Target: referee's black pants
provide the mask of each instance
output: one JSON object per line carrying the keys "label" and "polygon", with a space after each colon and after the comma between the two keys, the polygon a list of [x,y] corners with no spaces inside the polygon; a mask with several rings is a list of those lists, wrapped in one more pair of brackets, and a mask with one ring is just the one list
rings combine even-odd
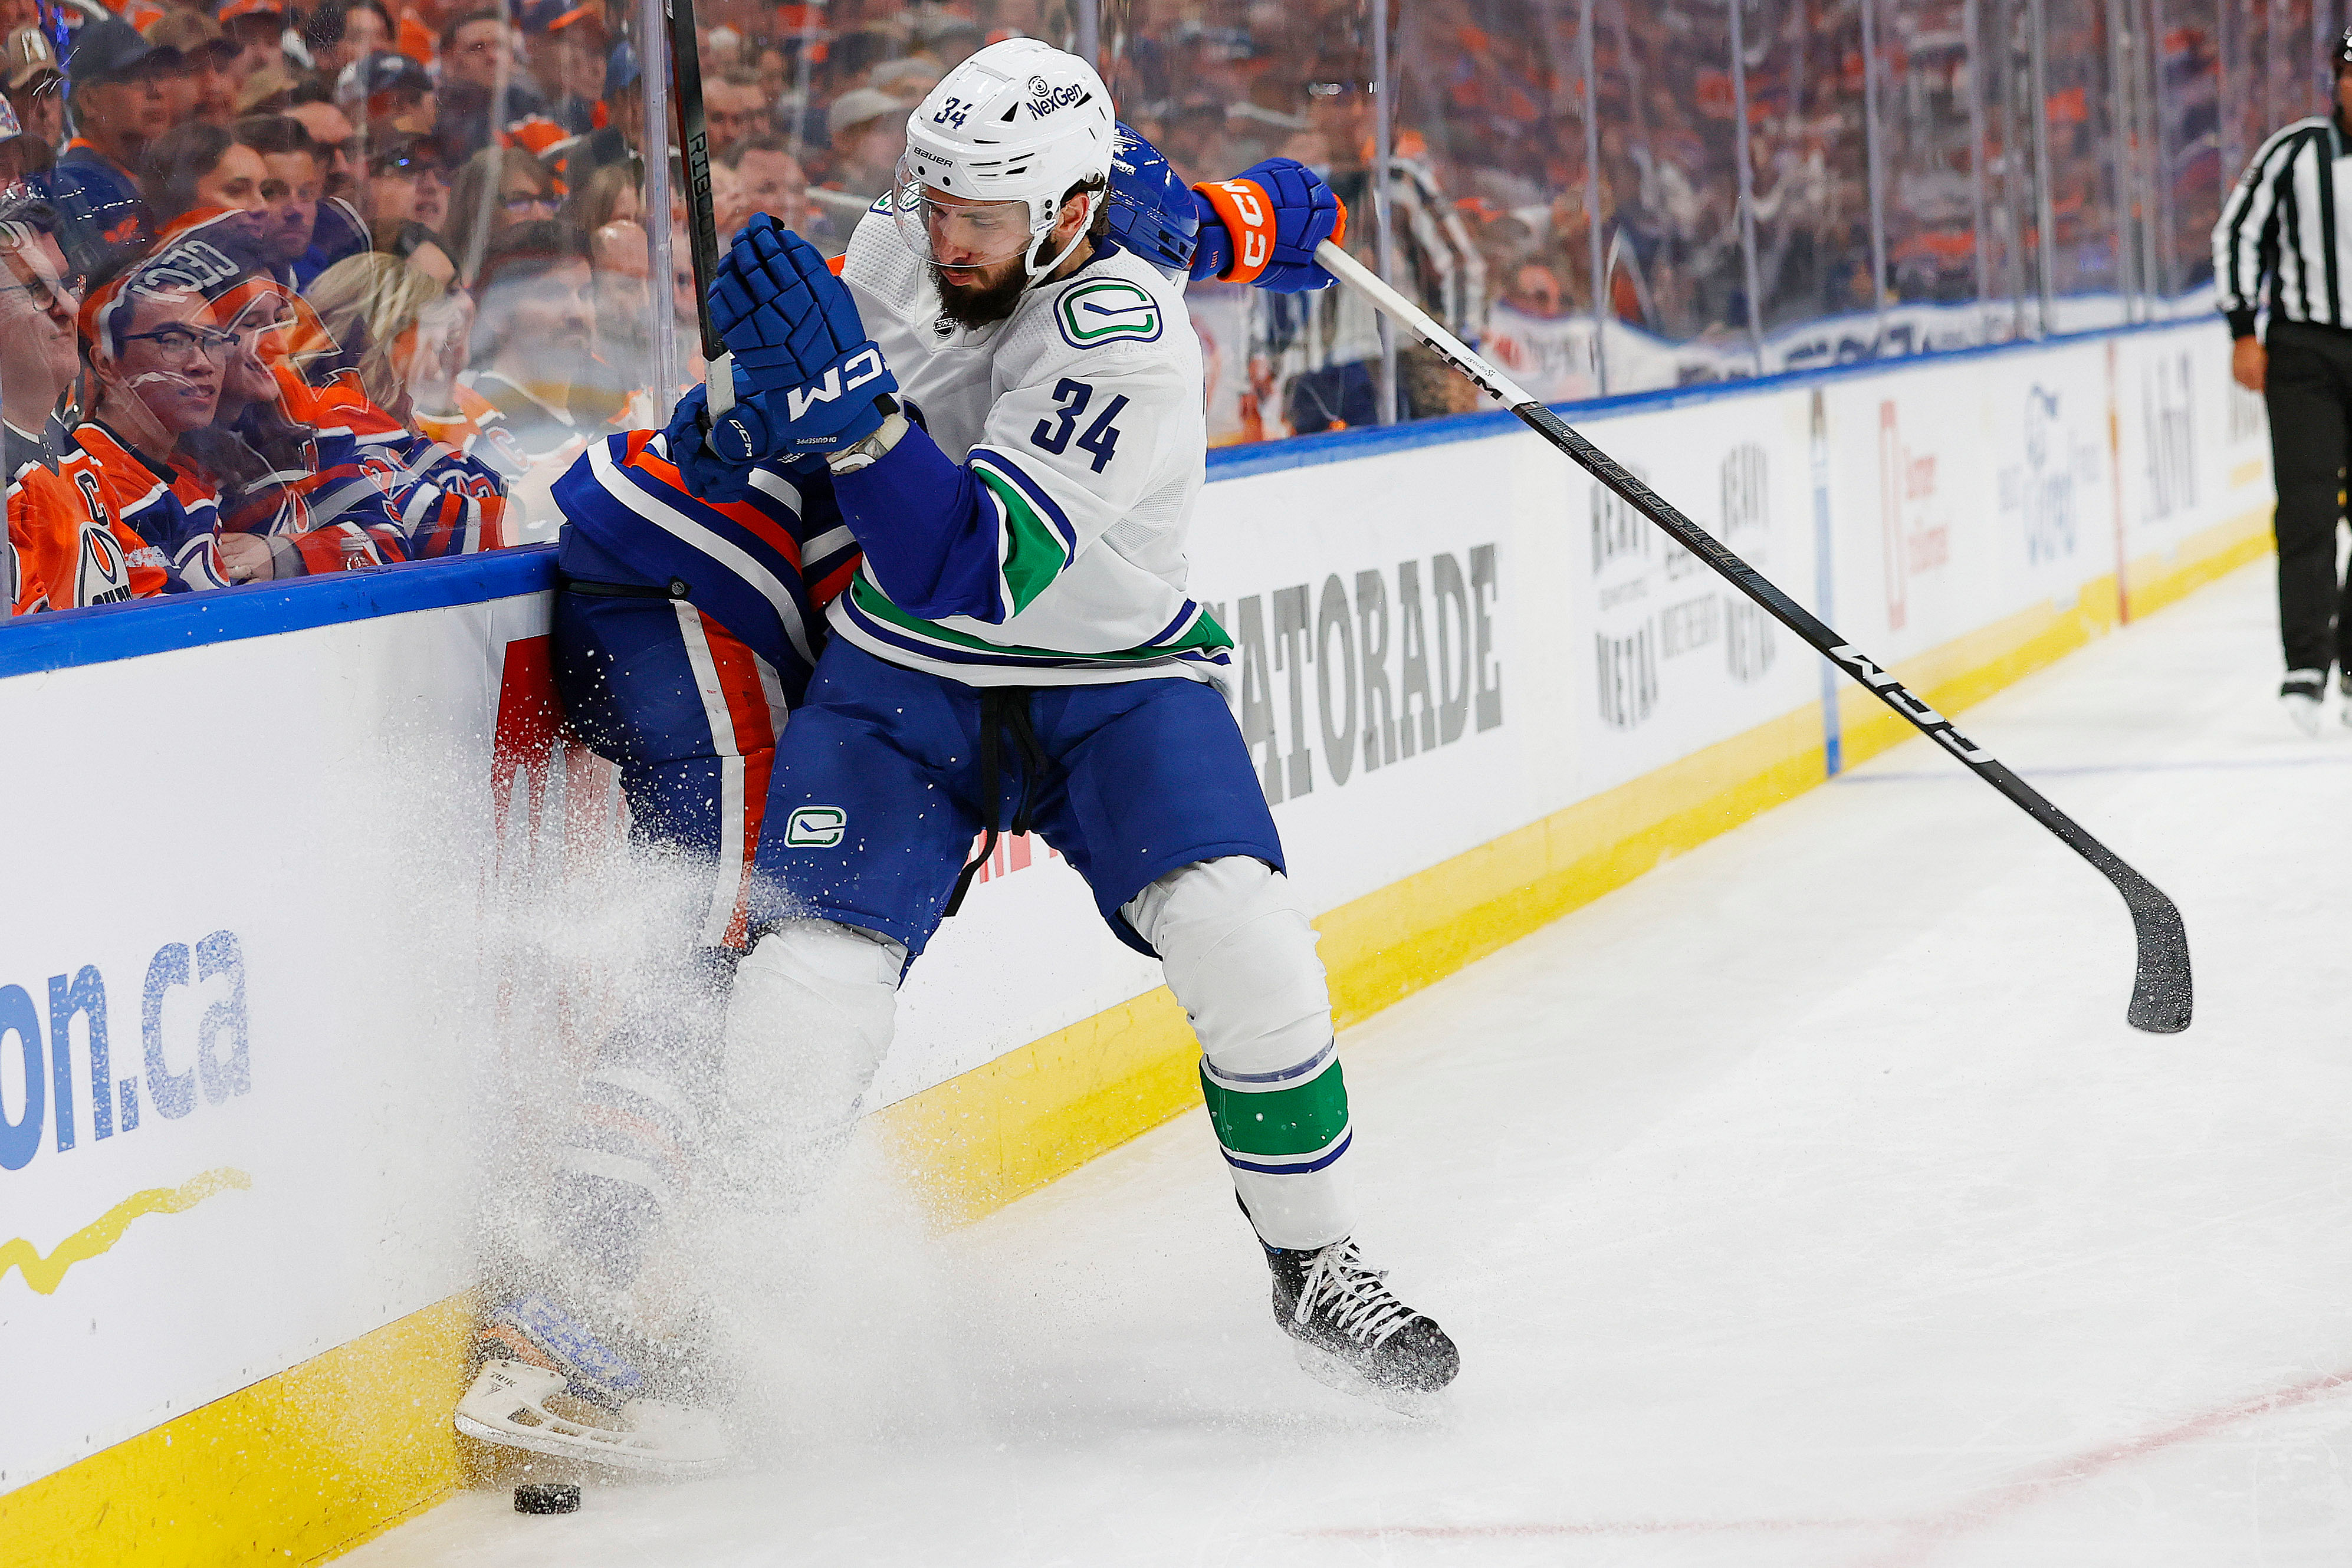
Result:
{"label": "referee's black pants", "polygon": [[2286,669],[2326,669],[2337,655],[2338,624],[2352,642],[2352,583],[2339,583],[2336,571],[2336,526],[2347,465],[2352,465],[2352,330],[2275,319],[2268,329],[2265,392],[2277,499],[2275,519],[2281,630]]}

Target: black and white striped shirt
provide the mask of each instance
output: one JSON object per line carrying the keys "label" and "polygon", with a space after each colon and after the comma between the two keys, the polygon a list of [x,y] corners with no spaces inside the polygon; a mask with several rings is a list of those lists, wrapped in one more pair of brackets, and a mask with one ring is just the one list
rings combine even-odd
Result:
{"label": "black and white striped shirt", "polygon": [[2236,337],[2251,335],[2266,283],[2272,319],[2352,329],[2352,241],[2344,225],[2352,218],[2352,146],[2332,118],[2314,116],[2285,126],[2264,142],[2227,199],[2212,236],[2219,305]]}

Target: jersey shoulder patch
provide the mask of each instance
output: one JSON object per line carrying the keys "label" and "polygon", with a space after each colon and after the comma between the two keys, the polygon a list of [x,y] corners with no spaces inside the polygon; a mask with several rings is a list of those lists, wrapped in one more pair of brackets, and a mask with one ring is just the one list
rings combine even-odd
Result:
{"label": "jersey shoulder patch", "polygon": [[1098,277],[1080,281],[1064,291],[1055,304],[1055,325],[1069,346],[1082,350],[1118,341],[1150,342],[1160,339],[1165,326],[1165,311],[1161,302],[1141,285],[1125,279]]}

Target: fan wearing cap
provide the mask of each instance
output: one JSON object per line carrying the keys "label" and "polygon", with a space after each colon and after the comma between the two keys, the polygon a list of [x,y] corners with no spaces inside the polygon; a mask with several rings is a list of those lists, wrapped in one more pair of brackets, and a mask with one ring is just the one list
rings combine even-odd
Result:
{"label": "fan wearing cap", "polygon": [[283,41],[288,18],[281,0],[226,0],[216,14],[219,25],[236,52],[227,65],[232,78],[240,88],[259,70],[285,63]]}
{"label": "fan wearing cap", "polygon": [[235,116],[238,79],[234,68],[240,56],[240,47],[226,35],[218,24],[197,11],[173,8],[146,28],[143,37],[160,56],[168,54],[178,61],[178,68],[166,78],[166,91],[171,100],[170,123],[176,127],[193,120],[225,128]]}
{"label": "fan wearing cap", "polygon": [[438,111],[433,81],[423,67],[404,54],[380,51],[364,56],[345,68],[335,82],[337,101],[371,142],[379,142],[394,132],[421,137],[431,132]]}
{"label": "fan wearing cap", "polygon": [[93,274],[152,244],[153,220],[131,169],[144,146],[171,128],[169,80],[178,70],[175,57],[153,49],[127,25],[110,16],[86,22],[75,34],[68,58],[70,108],[79,134],[69,141],[47,182],[47,193],[60,214],[60,240],[74,266]]}
{"label": "fan wearing cap", "polygon": [[519,14],[531,72],[551,99],[543,113],[566,136],[584,134],[604,123],[604,89],[610,47],[599,6],[583,0],[526,0]]}
{"label": "fan wearing cap", "polygon": [[0,51],[5,60],[5,94],[24,133],[35,139],[43,149],[40,168],[54,162],[54,150],[65,140],[63,78],[51,41],[38,26],[22,26],[8,34]]}
{"label": "fan wearing cap", "polygon": [[9,580],[0,599],[0,612],[19,614],[113,601],[181,589],[163,554],[120,520],[94,481],[82,483],[91,460],[61,434],[51,445],[52,412],[76,373],[75,317],[80,302],[78,278],[71,277],[54,236],[55,214],[43,204],[20,198],[0,206],[0,408],[5,417]]}
{"label": "fan wearing cap", "polygon": [[854,227],[875,200],[889,188],[907,145],[908,110],[904,102],[877,89],[860,88],[840,95],[827,110],[827,130],[833,157],[827,180],[808,191],[809,198],[845,232]]}

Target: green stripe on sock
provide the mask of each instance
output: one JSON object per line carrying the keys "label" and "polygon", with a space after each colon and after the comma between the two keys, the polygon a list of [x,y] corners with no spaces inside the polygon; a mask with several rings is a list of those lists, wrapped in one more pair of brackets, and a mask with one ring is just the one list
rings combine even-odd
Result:
{"label": "green stripe on sock", "polygon": [[1001,506],[1007,524],[1007,549],[1002,570],[1010,596],[1013,614],[1022,612],[1042,593],[1070,561],[1063,539],[1037,511],[1013,482],[976,463],[971,471]]}
{"label": "green stripe on sock", "polygon": [[1244,1092],[1220,1086],[1202,1071],[1202,1092],[1220,1145],[1236,1154],[1279,1156],[1310,1154],[1324,1148],[1346,1130],[1349,1115],[1347,1093],[1339,1063],[1335,1059],[1326,1070],[1302,1084],[1265,1092]]}

